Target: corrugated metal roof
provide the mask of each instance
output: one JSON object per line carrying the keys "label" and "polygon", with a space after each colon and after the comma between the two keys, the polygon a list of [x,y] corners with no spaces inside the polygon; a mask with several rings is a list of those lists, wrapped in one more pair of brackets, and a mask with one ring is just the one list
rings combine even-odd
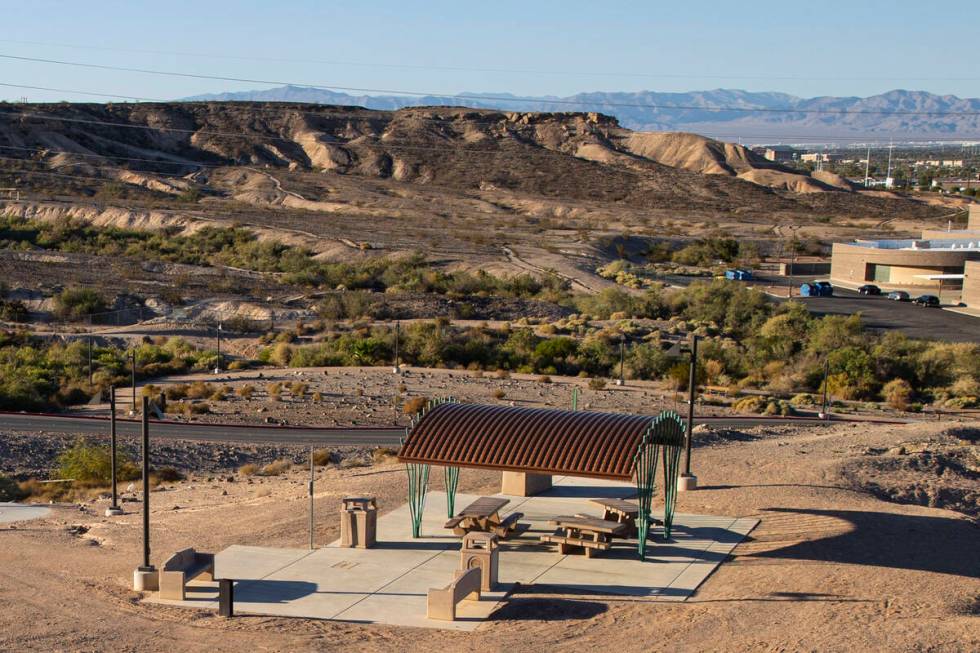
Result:
{"label": "corrugated metal roof", "polygon": [[445,403],[434,407],[422,417],[409,434],[399,454],[400,461],[444,466],[470,467],[628,480],[632,477],[634,459],[638,446],[654,420],[650,416],[471,404]]}

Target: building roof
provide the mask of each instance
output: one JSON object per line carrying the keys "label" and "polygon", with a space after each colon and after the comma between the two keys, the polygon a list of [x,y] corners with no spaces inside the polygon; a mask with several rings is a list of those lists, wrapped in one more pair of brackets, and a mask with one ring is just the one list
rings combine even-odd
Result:
{"label": "building roof", "polygon": [[980,237],[972,238],[914,239],[859,240],[848,244],[855,246],[877,249],[900,250],[942,251],[965,250],[980,250]]}
{"label": "building roof", "polygon": [[398,455],[400,461],[441,466],[465,467],[626,480],[632,478],[635,456],[644,437],[675,446],[683,445],[684,429],[679,422],[674,421],[670,428],[652,430],[656,419],[648,416],[580,411],[451,403],[445,403],[434,407],[425,414],[410,432]]}

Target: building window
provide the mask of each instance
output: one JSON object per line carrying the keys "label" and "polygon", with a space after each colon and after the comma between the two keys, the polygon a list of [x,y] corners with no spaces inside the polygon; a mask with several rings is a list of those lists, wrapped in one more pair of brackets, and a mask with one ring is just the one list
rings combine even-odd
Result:
{"label": "building window", "polygon": [[868,264],[866,280],[869,280],[884,283],[890,282],[891,272],[891,265],[873,264]]}

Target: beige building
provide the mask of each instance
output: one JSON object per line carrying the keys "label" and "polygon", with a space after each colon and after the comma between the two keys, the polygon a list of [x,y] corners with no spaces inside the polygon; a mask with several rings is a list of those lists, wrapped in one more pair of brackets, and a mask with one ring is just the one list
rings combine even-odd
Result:
{"label": "beige building", "polygon": [[835,243],[832,250],[831,281],[840,285],[854,287],[869,283],[874,284],[886,291],[893,290],[951,295],[958,295],[963,284],[964,267],[967,261],[980,261],[980,235],[954,239],[858,241],[853,243]]}
{"label": "beige building", "polygon": [[980,261],[968,261],[965,266],[961,300],[967,307],[980,309]]}

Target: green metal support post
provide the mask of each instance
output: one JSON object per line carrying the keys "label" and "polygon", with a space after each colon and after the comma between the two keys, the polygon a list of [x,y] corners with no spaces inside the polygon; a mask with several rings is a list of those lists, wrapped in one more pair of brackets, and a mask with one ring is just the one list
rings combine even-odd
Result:
{"label": "green metal support post", "polygon": [[445,484],[447,496],[447,513],[449,518],[455,517],[455,500],[458,484],[460,467],[444,467],[445,480]]}

